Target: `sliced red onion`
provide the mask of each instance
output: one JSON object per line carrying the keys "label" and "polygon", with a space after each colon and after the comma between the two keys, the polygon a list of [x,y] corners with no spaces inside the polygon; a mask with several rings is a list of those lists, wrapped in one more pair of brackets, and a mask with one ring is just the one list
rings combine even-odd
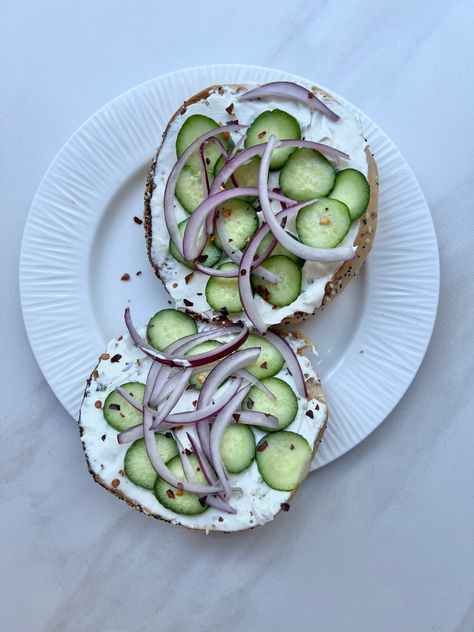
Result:
{"label": "sliced red onion", "polygon": [[215,485],[217,481],[217,478],[209,462],[201,449],[196,441],[190,433],[186,433],[192,449],[197,459],[202,472],[207,481],[209,485]]}
{"label": "sliced red onion", "polygon": [[[257,329],[262,333],[266,330],[266,325],[261,316],[254,298],[250,278],[248,271],[251,267],[258,248],[262,240],[270,231],[268,224],[264,222],[253,236],[244,251],[239,269],[238,284],[240,297],[245,313]],[[300,202],[284,209],[274,216],[278,224],[287,217],[296,213],[302,208],[308,204],[308,202]]]}
{"label": "sliced red onion", "polygon": [[[229,242],[229,237],[225,227],[225,222],[220,214],[218,212],[216,222],[216,230],[222,245],[224,251],[229,258],[239,266],[242,256],[242,252],[233,248]],[[267,257],[260,257],[260,262],[255,261],[252,266],[253,274],[258,277],[271,283],[278,283],[278,277],[273,273],[263,268],[258,270],[257,266],[261,264]],[[237,270],[230,270],[227,272],[233,272],[236,277],[238,273]],[[275,239],[275,245],[277,243]]]}
{"label": "sliced red onion", "polygon": [[278,418],[275,416],[270,414],[254,411],[238,410],[233,416],[235,422],[243,424],[259,426],[271,429],[278,427]]}
{"label": "sliced red onion", "polygon": [[312,92],[302,86],[292,82],[282,81],[272,82],[257,87],[239,96],[239,100],[248,100],[270,96],[289,98],[295,101],[300,102],[307,106],[310,110],[319,111],[332,120],[337,121],[341,118],[334,112]]}
{"label": "sliced red onion", "polygon": [[[268,143],[263,143],[246,149],[229,160],[223,167],[215,177],[210,190],[210,195],[214,194],[222,188],[237,168],[249,161],[253,156],[263,154]],[[346,159],[351,157],[347,154],[337,149],[324,144],[312,141],[302,140],[283,140],[278,142],[280,147],[310,148],[332,157],[338,157]],[[253,192],[247,195],[255,195]]]}
{"label": "sliced red onion", "polygon": [[233,507],[232,507],[228,501],[224,499],[219,496],[211,495],[206,496],[206,504],[218,510],[231,514],[236,514],[237,510]]}
{"label": "sliced red onion", "polygon": [[257,378],[251,374],[247,369],[241,369],[237,371],[236,370],[235,375],[247,381],[257,388],[262,392],[268,397],[273,400],[277,398],[271,390],[267,387]]}
{"label": "sliced red onion", "polygon": [[[250,195],[258,195],[258,189],[251,187],[237,187],[235,188],[222,190],[211,195],[200,204],[193,212],[188,221],[183,237],[183,255],[186,260],[194,260],[198,258],[206,244],[208,236],[206,235],[205,231],[201,230],[207,218],[217,207],[230,199]],[[269,192],[270,199],[274,199],[292,204],[292,200],[278,193],[273,192]]]}
{"label": "sliced red onion", "polygon": [[193,142],[183,153],[172,169],[167,181],[165,188],[163,204],[165,221],[169,235],[180,254],[183,254],[182,247],[182,242],[177,220],[174,211],[174,198],[176,185],[181,172],[186,163],[192,154],[199,149],[200,146],[209,139],[219,135],[224,132],[236,131],[246,126],[235,124],[231,124],[220,127],[208,131]]}
{"label": "sliced red onion", "polygon": [[[259,196],[262,213],[271,231],[281,245],[294,254],[306,260],[324,263],[346,261],[354,258],[355,253],[352,247],[320,248],[316,248],[305,245],[295,239],[281,227],[270,205],[270,198],[268,190],[268,177],[270,161],[273,150],[281,145],[273,134],[263,154],[259,170]],[[305,203],[305,206],[312,204],[318,200],[310,200]]]}
{"label": "sliced red onion", "polygon": [[295,382],[299,394],[303,397],[307,397],[307,389],[302,368],[297,355],[291,346],[287,342],[285,339],[273,332],[267,330],[265,334],[266,338],[280,351],[286,363],[287,367]]}
{"label": "sliced red onion", "polygon": [[[222,395],[215,398],[208,406],[195,410],[173,413],[167,416],[156,428],[152,428],[155,432],[173,428],[177,426],[196,424],[210,419],[216,416],[232,396],[238,391],[242,384],[242,380],[233,380]],[[118,434],[117,439],[119,444],[126,444],[143,437],[143,424],[141,423]],[[116,387],[116,392],[126,399],[133,406],[142,413],[143,411],[143,405],[136,400],[120,387]],[[150,409],[152,416],[156,415],[156,410]]]}
{"label": "sliced red onion", "polygon": [[[210,371],[205,381],[199,396],[197,408],[199,409],[208,405],[214,394],[222,383],[238,370],[243,368],[248,365],[254,363],[259,356],[260,352],[260,348],[256,347],[238,351],[226,357]],[[210,431],[208,422],[197,424],[197,431],[200,442],[205,455],[210,459]]]}
{"label": "sliced red onion", "polygon": [[202,266],[196,258],[193,262],[197,270],[209,276],[224,278],[236,278],[238,274],[238,269],[229,269],[225,270]]}
{"label": "sliced red onion", "polygon": [[233,158],[241,148],[245,141],[245,135],[242,135],[240,139],[236,142],[230,154],[230,158]]}
{"label": "sliced red onion", "polygon": [[192,482],[179,480],[169,469],[163,461],[157,449],[154,432],[149,429],[152,422],[152,414],[145,408],[144,417],[144,439],[148,457],[154,469],[160,477],[170,485],[176,488],[202,495],[217,493],[223,491],[223,486],[218,484],[210,486]]}
{"label": "sliced red onion", "polygon": [[220,454],[220,449],[222,438],[226,428],[233,419],[233,415],[239,408],[242,400],[250,390],[251,386],[249,385],[233,396],[215,419],[210,436],[210,449],[211,461],[218,478],[224,489],[224,495],[229,498],[231,491],[230,484],[228,480],[228,476]]}
{"label": "sliced red onion", "polygon": [[[217,361],[226,356],[243,344],[247,338],[249,333],[248,327],[245,325],[240,329],[240,333],[229,341],[211,351],[186,357],[182,356],[172,356],[163,352],[159,352],[154,348],[143,338],[137,332],[131,320],[130,309],[127,307],[125,311],[125,322],[130,335],[137,346],[147,355],[157,361],[168,366],[191,367],[203,366]],[[198,336],[196,335],[195,341]]]}
{"label": "sliced red onion", "polygon": [[191,482],[196,482],[197,478],[196,473],[183,445],[179,439],[178,435],[175,433],[173,433],[173,437],[176,443],[181,462],[186,479]]}

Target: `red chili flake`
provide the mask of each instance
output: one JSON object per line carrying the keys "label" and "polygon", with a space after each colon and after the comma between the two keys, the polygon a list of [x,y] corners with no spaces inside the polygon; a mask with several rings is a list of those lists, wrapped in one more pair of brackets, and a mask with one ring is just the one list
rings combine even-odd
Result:
{"label": "red chili flake", "polygon": [[261,139],[266,135],[266,131],[263,131],[258,134],[258,138]]}
{"label": "red chili flake", "polygon": [[218,519],[219,522],[223,522],[224,521],[223,517],[220,516]]}
{"label": "red chili flake", "polygon": [[229,238],[228,241],[228,243],[232,243],[234,240],[231,238]]}
{"label": "red chili flake", "polygon": [[289,511],[290,507],[291,506],[287,503],[281,503],[281,505],[280,506],[282,511],[287,512]]}
{"label": "red chili flake", "polygon": [[315,410],[319,410],[320,409],[319,404],[316,404],[315,408],[317,409]]}
{"label": "red chili flake", "polygon": [[113,403],[109,405],[109,409],[112,410],[120,410],[120,406],[119,404],[115,404]]}
{"label": "red chili flake", "polygon": [[268,443],[266,440],[264,441],[258,445],[257,450],[258,452],[262,452],[268,447]]}
{"label": "red chili flake", "polygon": [[205,160],[207,165],[211,164],[210,163],[210,160],[207,156]]}
{"label": "red chili flake", "polygon": [[169,488],[166,492],[167,496],[171,499],[175,499],[175,495],[174,492],[170,489]]}
{"label": "red chili flake", "polygon": [[198,259],[198,260],[200,263],[204,263],[208,258],[208,255],[201,255]]}
{"label": "red chili flake", "polygon": [[247,270],[246,269],[242,269],[240,272],[241,277],[242,276],[245,276],[247,274]]}
{"label": "red chili flake", "polygon": [[274,305],[272,306],[272,310],[274,310],[278,309],[278,306]]}
{"label": "red chili flake", "polygon": [[193,400],[192,403],[192,404],[194,408],[197,404],[197,400]]}
{"label": "red chili flake", "polygon": [[222,212],[223,216],[226,217],[226,218],[231,216],[232,214],[232,210],[230,209],[224,209]]}
{"label": "red chili flake", "polygon": [[102,406],[102,402],[99,400],[98,399],[95,403],[95,407],[98,409],[100,409]]}
{"label": "red chili flake", "polygon": [[185,276],[185,281],[187,285],[192,279],[194,275],[194,272],[191,272]]}
{"label": "red chili flake", "polygon": [[99,377],[99,373],[97,369],[96,368],[93,372],[93,376],[95,380],[96,379]]}
{"label": "red chili flake", "polygon": [[230,139],[230,132],[226,131],[227,132],[223,132],[223,138],[226,142],[227,141]]}
{"label": "red chili flake", "polygon": [[238,413],[233,413],[233,417],[236,422],[238,422],[240,420],[240,416],[242,416]]}
{"label": "red chili flake", "polygon": [[187,448],[185,448],[185,452],[187,456],[188,454],[188,456],[192,454],[192,451]]}
{"label": "red chili flake", "polygon": [[234,110],[234,105],[232,102],[226,109],[225,107],[226,112],[231,116]]}
{"label": "red chili flake", "polygon": [[120,484],[120,480],[118,479],[113,479],[111,484],[114,489],[118,487]]}
{"label": "red chili flake", "polygon": [[122,354],[115,354],[111,359],[111,363],[115,363],[119,362],[122,356],[120,355]]}
{"label": "red chili flake", "polygon": [[143,220],[139,217],[138,216],[134,216],[134,222],[139,225],[143,224]]}
{"label": "red chili flake", "polygon": [[247,407],[250,409],[252,409],[254,405],[254,401],[249,397],[247,400]]}
{"label": "red chili flake", "polygon": [[306,413],[306,417],[307,416],[312,419],[314,418],[314,412],[312,410],[308,410]]}
{"label": "red chili flake", "polygon": [[130,274],[126,273],[124,273],[121,277],[121,281],[129,281],[130,279]]}
{"label": "red chili flake", "polygon": [[172,286],[173,288],[177,288],[178,287],[178,283],[176,282],[174,282]]}
{"label": "red chili flake", "polygon": [[189,307],[193,306],[193,302],[185,298],[184,297],[183,301],[185,305]]}
{"label": "red chili flake", "polygon": [[184,491],[183,489],[178,489],[177,492],[177,496],[183,496],[185,492]]}
{"label": "red chili flake", "polygon": [[136,276],[141,276],[142,275],[142,271],[137,271],[136,274]]}
{"label": "red chili flake", "polygon": [[104,441],[106,440],[106,435],[105,434],[101,436],[101,440]]}
{"label": "red chili flake", "polygon": [[180,430],[185,426],[181,425],[177,425],[176,427],[175,425],[175,430]]}
{"label": "red chili flake", "polygon": [[102,355],[101,353],[100,359],[106,361],[104,360],[108,360],[110,356],[108,355],[110,354],[104,353]]}
{"label": "red chili flake", "polygon": [[264,362],[259,366],[263,369],[267,369],[268,367],[268,365],[266,361]]}

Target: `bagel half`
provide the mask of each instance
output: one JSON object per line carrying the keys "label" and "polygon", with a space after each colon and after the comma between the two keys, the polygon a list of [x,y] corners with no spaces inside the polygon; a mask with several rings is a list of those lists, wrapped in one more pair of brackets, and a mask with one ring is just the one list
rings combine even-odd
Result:
{"label": "bagel half", "polygon": [[[151,265],[178,308],[204,320],[225,320],[220,313],[214,311],[207,304],[207,310],[189,306],[189,298],[193,304],[202,303],[203,299],[194,300],[198,290],[202,290],[208,277],[196,272],[192,281],[183,288],[184,276],[189,273],[168,254],[168,236],[163,215],[162,194],[165,181],[177,157],[169,149],[174,147],[176,135],[185,119],[196,111],[200,114],[210,99],[222,98],[222,111],[225,116],[225,106],[236,102],[234,115],[241,122],[246,122],[239,119],[238,95],[251,87],[244,85],[216,85],[205,89],[187,100],[171,118],[163,134],[163,138],[149,169],[144,200],[144,222],[148,257]],[[360,124],[354,116],[330,94],[315,86],[306,86],[340,114],[342,122],[346,118],[349,132],[347,136],[351,144],[357,148],[355,165],[352,161],[348,164],[366,173],[370,188],[370,198],[367,210],[362,217],[354,222],[348,237],[349,241],[346,245],[353,244],[355,255],[354,260],[333,264],[317,264],[307,271],[313,288],[315,279],[319,285],[314,297],[300,305],[298,299],[288,307],[265,311],[265,319],[268,326],[295,323],[321,309],[337,296],[358,273],[372,247],[377,225],[378,201],[378,176],[376,162],[364,138]],[[329,139],[324,132],[312,138],[348,151],[343,138]],[[285,103],[263,100],[257,104],[262,111],[276,105],[285,110]],[[245,320],[240,313],[228,315],[231,320]],[[322,120],[321,125],[326,125],[326,121]],[[204,109],[204,113],[213,114]],[[183,270],[177,273],[180,266]]]}
{"label": "bagel half", "polygon": [[[158,519],[195,530],[233,532],[253,528],[271,520],[283,509],[287,510],[296,489],[291,492],[276,491],[267,486],[261,478],[255,461],[241,474],[230,475],[231,484],[243,488],[242,497],[231,497],[231,504],[236,507],[237,513],[233,515],[210,508],[202,514],[191,516],[176,514],[160,504],[152,492],[133,484],[124,473],[124,457],[129,445],[119,445],[117,439],[118,432],[107,423],[103,414],[103,407],[106,397],[116,387],[128,381],[145,381],[151,361],[133,343],[127,333],[110,342],[87,382],[78,423],[88,469],[95,481],[113,494],[139,511]],[[314,351],[312,344],[304,335],[292,331],[285,338],[297,352],[304,374],[308,392],[307,400],[300,398],[298,414],[294,422],[286,429],[303,435],[310,445],[314,455],[322,439],[327,423],[327,405],[317,373],[310,361],[303,353],[308,350]],[[185,431],[179,431],[181,441],[186,444]],[[305,413],[312,410],[310,417]]]}

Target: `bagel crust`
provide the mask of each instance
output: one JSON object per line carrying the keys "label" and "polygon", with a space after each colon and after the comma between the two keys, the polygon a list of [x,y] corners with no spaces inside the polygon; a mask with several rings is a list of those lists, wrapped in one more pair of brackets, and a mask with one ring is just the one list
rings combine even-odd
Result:
{"label": "bagel crust", "polygon": [[[363,216],[359,219],[359,228],[354,240],[355,256],[353,260],[342,262],[325,285],[321,303],[314,307],[312,315],[321,310],[340,293],[352,279],[356,277],[371,249],[376,232],[378,208],[378,173],[375,159],[367,144],[365,149],[368,171],[368,179],[370,187],[370,197],[367,209]],[[153,235],[152,200],[155,187],[155,174],[163,142],[157,150],[149,169],[146,183],[144,201],[144,223],[147,252],[150,263],[156,275],[163,283],[165,289],[169,292],[161,275],[160,267],[154,257],[152,245]],[[186,101],[173,116],[170,120],[163,134],[163,141],[165,140],[172,124],[176,118],[183,115],[191,105],[207,99],[212,93],[223,94],[226,89],[231,89],[237,92],[247,91],[248,86],[242,85],[214,85],[203,90]],[[293,324],[309,317],[312,312],[296,310],[293,314],[283,317],[280,323],[272,323],[268,326],[280,324]],[[320,96],[324,96],[326,103],[330,106],[331,102],[337,103],[333,96],[314,85],[311,89]],[[207,316],[189,307],[179,306],[194,317],[203,320],[207,320]],[[214,311],[213,320],[224,322],[229,320]],[[171,293],[171,299],[175,299]]]}

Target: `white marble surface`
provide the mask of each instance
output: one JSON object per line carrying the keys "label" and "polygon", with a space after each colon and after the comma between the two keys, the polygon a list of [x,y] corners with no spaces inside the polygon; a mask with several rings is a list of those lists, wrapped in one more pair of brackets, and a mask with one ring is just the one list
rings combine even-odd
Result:
{"label": "white marble surface", "polygon": [[[474,148],[473,98],[474,12],[471,1],[263,1],[243,0],[239,3],[124,1],[17,0],[0,6],[0,188],[2,195],[0,250],[2,382],[0,483],[1,521],[0,556],[0,629],[14,632],[186,630],[368,632],[471,632],[474,628],[474,426],[472,372],[474,368],[473,267],[467,251],[473,242]],[[59,147],[84,119],[115,95],[145,79],[181,67],[219,61],[253,63],[283,68],[315,79],[358,104],[394,139],[415,171],[431,207],[440,243],[442,279],[440,308],[433,340],[419,373],[404,399],[381,427],[354,451],[312,476],[300,492],[289,513],[265,528],[235,536],[206,536],[172,528],[139,515],[93,484],[85,469],[77,429],[44,382],[27,343],[20,312],[17,282],[18,255],[25,217],[39,180]]]}

